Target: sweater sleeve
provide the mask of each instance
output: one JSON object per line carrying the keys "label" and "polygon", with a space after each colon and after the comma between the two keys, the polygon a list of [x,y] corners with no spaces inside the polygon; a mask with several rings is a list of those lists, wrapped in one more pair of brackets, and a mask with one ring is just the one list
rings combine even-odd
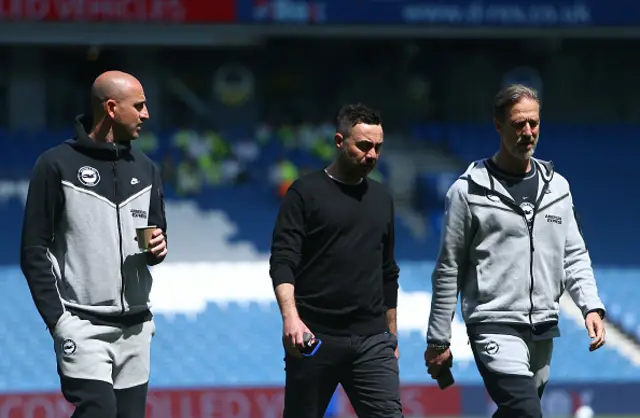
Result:
{"label": "sweater sleeve", "polygon": [[285,195],[280,207],[273,232],[272,239],[270,262],[270,274],[274,288],[283,283],[295,284],[295,271],[301,260],[301,254],[305,230],[304,203],[301,195],[292,184]]}
{"label": "sweater sleeve", "polygon": [[584,317],[591,311],[600,311],[603,318],[605,313],[605,308],[599,297],[595,278],[589,254],[583,236],[577,213],[572,201],[572,209],[570,213],[567,238],[566,237],[564,262],[566,286],[568,292],[574,302],[580,309]]}
{"label": "sweater sleeve", "polygon": [[389,221],[388,232],[384,238],[383,247],[383,268],[384,298],[385,306],[389,309],[393,309],[397,307],[398,293],[398,280],[400,270],[396,262],[394,253],[395,241],[395,217],[393,200],[391,198],[391,215]]}
{"label": "sweater sleeve", "polygon": [[451,324],[457,303],[458,291],[458,278],[467,264],[471,225],[471,214],[464,190],[467,184],[465,180],[459,180],[452,185],[447,194],[440,250],[432,276],[432,291],[431,308],[427,336],[428,343],[449,345],[451,337]]}
{"label": "sweater sleeve", "polygon": [[[163,186],[159,168],[154,164],[153,168],[154,170],[150,204],[149,217],[148,221],[150,225],[154,225],[161,229],[167,241],[167,223],[165,211],[165,206]],[[158,258],[149,252],[146,253],[148,265],[153,266],[161,263],[165,258]]]}
{"label": "sweater sleeve", "polygon": [[60,185],[60,175],[52,162],[44,155],[39,158],[34,167],[29,186],[23,223],[20,256],[21,269],[26,279],[33,299],[37,309],[48,328],[52,330],[64,312],[64,308],[57,289],[57,280],[53,263],[49,253],[49,247],[54,239],[55,227],[60,214],[62,201],[62,193]]}

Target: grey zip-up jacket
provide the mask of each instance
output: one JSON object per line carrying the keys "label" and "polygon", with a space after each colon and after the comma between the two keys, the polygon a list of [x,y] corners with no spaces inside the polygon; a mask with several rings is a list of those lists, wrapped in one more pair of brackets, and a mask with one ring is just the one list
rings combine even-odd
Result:
{"label": "grey zip-up jacket", "polygon": [[163,260],[139,251],[136,240],[136,227],[154,225],[166,231],[163,190],[159,170],[147,156],[131,147],[130,143],[96,143],[89,138],[86,132],[90,125],[88,118],[79,117],[76,122],[76,137],[43,153],[36,162],[31,179],[25,210],[21,248],[21,266],[36,306],[48,328],[53,330],[64,312],[69,311],[88,320],[94,318],[104,322],[136,323],[150,316],[149,294],[152,286],[152,277],[147,266],[158,264]]}
{"label": "grey zip-up jacket", "polygon": [[557,321],[559,313],[559,300],[565,288],[584,315],[595,310],[605,310],[599,298],[590,258],[577,221],[569,185],[566,179],[554,171],[552,163],[533,159],[541,178],[532,227],[530,232],[523,210],[517,205],[504,187],[487,171],[486,160],[473,162],[450,188],[446,197],[445,217],[439,254],[432,278],[432,300],[427,339],[432,344],[449,344],[451,336],[451,324],[460,291],[463,318],[466,324],[494,323],[535,325]]}

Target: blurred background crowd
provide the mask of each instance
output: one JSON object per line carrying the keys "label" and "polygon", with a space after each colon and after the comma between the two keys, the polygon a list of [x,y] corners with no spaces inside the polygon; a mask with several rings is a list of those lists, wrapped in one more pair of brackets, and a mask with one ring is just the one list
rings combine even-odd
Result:
{"label": "blurred background crowd", "polygon": [[[342,103],[362,102],[381,111],[385,130],[385,149],[373,177],[389,186],[396,203],[396,256],[400,265],[399,332],[403,394],[407,416],[487,416],[491,410],[470,352],[459,315],[454,320],[455,387],[440,393],[421,366],[431,289],[430,276],[439,243],[444,193],[471,161],[492,155],[500,142],[491,122],[493,96],[503,85],[516,82],[536,88],[543,100],[539,158],[553,160],[557,170],[569,179],[608,313],[609,342],[606,348],[590,355],[581,317],[563,300],[562,338],[557,342],[551,385],[545,397],[545,416],[570,416],[581,404],[589,404],[600,416],[640,414],[640,320],[639,199],[633,178],[640,149],[640,58],[634,52],[640,45],[640,3],[622,0],[569,2],[564,0],[419,1],[415,0],[165,0],[123,1],[119,0],[33,1],[0,2],[0,233],[1,334],[6,342],[0,357],[0,417],[68,417],[68,407],[56,394],[58,384],[50,338],[40,320],[18,266],[21,221],[30,170],[38,154],[72,136],[74,116],[88,110],[89,86],[101,71],[116,69],[134,74],[144,85],[151,117],[135,145],[150,155],[162,170],[165,186],[170,254],[166,262],[156,268],[152,298],[158,327],[153,346],[150,417],[278,417],[284,373],[280,343],[281,325],[268,274],[267,260],[273,224],[281,197],[295,178],[326,165],[333,157],[334,116]],[[339,392],[326,416],[345,417],[351,412]]]}

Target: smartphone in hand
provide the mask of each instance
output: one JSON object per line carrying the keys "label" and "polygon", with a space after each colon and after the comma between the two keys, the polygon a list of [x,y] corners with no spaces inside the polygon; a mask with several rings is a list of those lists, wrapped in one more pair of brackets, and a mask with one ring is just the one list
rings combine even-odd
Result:
{"label": "smartphone in hand", "polygon": [[455,383],[455,379],[454,378],[450,367],[444,367],[440,372],[437,379],[438,386],[439,386],[442,391]]}
{"label": "smartphone in hand", "polygon": [[321,339],[313,338],[310,333],[305,333],[303,336],[304,347],[299,350],[303,357],[312,357],[317,351],[322,343]]}

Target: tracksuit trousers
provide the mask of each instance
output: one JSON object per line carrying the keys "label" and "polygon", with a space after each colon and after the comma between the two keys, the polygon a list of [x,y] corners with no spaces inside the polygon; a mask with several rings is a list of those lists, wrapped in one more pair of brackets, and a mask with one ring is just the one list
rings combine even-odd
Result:
{"label": "tracksuit trousers", "polygon": [[470,341],[477,366],[490,396],[497,406],[497,410],[492,418],[542,418],[541,398],[550,374],[550,365],[553,348],[553,339],[549,338],[533,341],[526,341],[521,337],[512,335],[492,334],[482,334],[471,337]]}
{"label": "tracksuit trousers", "polygon": [[66,400],[76,406],[72,418],[144,418],[150,369],[150,346],[155,327],[152,319],[138,324],[127,326],[99,325],[65,312],[58,322],[53,332],[58,372],[60,378],[62,392]]}

